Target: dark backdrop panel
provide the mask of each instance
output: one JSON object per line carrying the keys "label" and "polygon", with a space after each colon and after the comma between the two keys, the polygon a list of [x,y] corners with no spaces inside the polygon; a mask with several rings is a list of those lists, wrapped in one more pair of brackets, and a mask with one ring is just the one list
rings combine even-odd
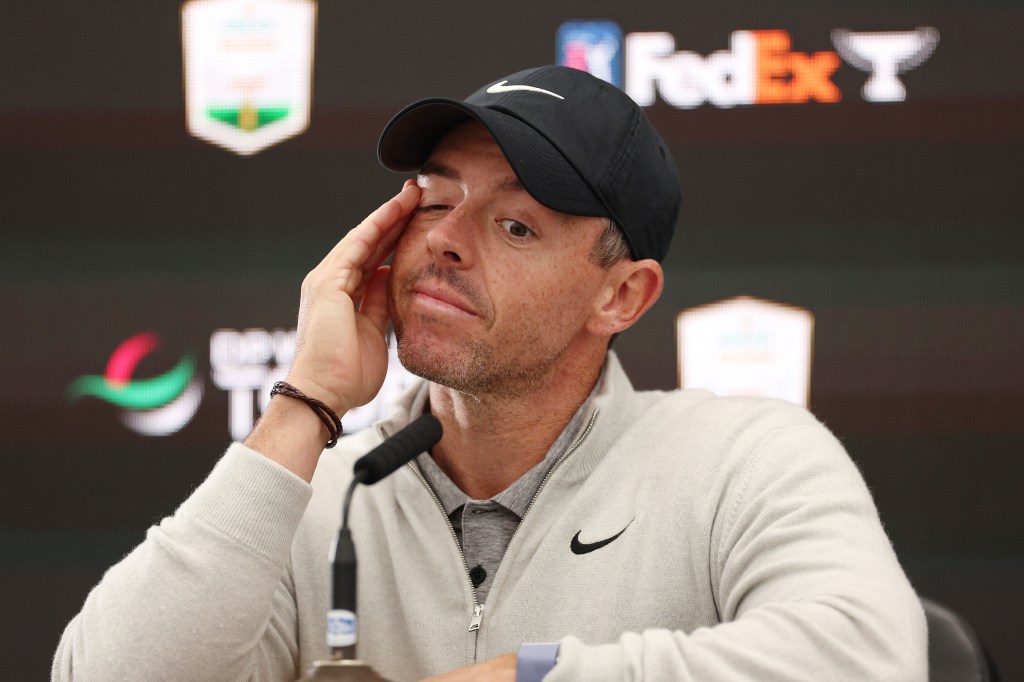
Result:
{"label": "dark backdrop panel", "polygon": [[[844,97],[839,103],[679,110],[660,102],[647,110],[676,156],[685,193],[680,226],[668,258],[664,298],[615,345],[638,387],[668,389],[677,386],[675,319],[680,310],[743,294],[805,307],[816,317],[809,407],[843,440],[871,487],[896,549],[918,591],[963,611],[993,651],[1006,679],[1024,679],[1021,650],[1024,563],[1024,359],[1024,197],[1019,187],[1024,159],[1024,81],[1019,76],[1024,7],[1014,1],[828,2],[627,2],[503,3],[319,3],[310,129],[249,158],[192,138],[185,126],[179,3],[68,2],[4,2],[0,34],[0,319],[3,324],[0,463],[0,601],[4,606],[0,667],[12,679],[43,679],[60,632],[104,570],[140,540],[147,526],[168,513],[201,481],[230,440],[231,396],[214,382],[209,340],[216,329],[292,329],[302,276],[347,229],[398,188],[402,178],[381,169],[373,158],[376,136],[391,114],[418,96],[463,96],[493,77],[554,59],[556,29],[568,19],[614,19],[625,32],[666,31],[684,48],[704,55],[728,48],[731,31],[783,28],[801,53],[832,50],[832,28],[872,31],[936,27],[942,37],[932,57],[901,77],[909,93],[905,103],[876,104],[860,98],[865,74],[843,62],[832,78]],[[93,398],[67,401],[66,390],[78,376],[100,373],[116,345],[143,330],[158,334],[163,344],[137,366],[138,376],[158,376],[192,353],[204,397],[196,415],[174,435],[148,438],[124,427],[120,409]]]}

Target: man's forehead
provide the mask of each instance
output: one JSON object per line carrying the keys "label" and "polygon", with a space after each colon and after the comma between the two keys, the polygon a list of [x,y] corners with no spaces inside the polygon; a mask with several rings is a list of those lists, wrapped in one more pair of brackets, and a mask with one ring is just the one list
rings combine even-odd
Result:
{"label": "man's forehead", "polygon": [[435,177],[452,181],[464,187],[465,179],[462,171],[457,165],[459,154],[469,154],[481,159],[489,159],[495,167],[495,172],[487,181],[487,188],[494,193],[524,194],[544,210],[556,216],[561,224],[568,226],[595,219],[564,213],[541,204],[528,192],[512,168],[497,142],[487,129],[477,121],[470,119],[455,126],[442,138],[419,171],[418,176],[425,180]]}
{"label": "man's forehead", "polygon": [[474,120],[469,120],[456,126],[441,139],[419,171],[418,176],[435,176],[461,183],[465,182],[465,171],[458,166],[467,156],[474,160],[478,160],[492,167],[488,183],[494,192],[524,192],[525,188],[515,173],[498,144],[488,131],[480,124]]}
{"label": "man's forehead", "polygon": [[[439,161],[428,160],[420,170],[418,174],[421,178],[428,178],[432,176],[446,179],[462,185],[465,181],[461,173],[455,168]],[[488,180],[489,189],[494,192],[525,192],[525,189],[520,181],[510,169],[507,173],[497,173]]]}
{"label": "man's forehead", "polygon": [[429,156],[428,161],[438,155],[454,151],[467,150],[482,156],[493,156],[500,159],[506,163],[508,162],[498,143],[489,131],[481,124],[473,119],[468,119],[456,125],[440,138]]}

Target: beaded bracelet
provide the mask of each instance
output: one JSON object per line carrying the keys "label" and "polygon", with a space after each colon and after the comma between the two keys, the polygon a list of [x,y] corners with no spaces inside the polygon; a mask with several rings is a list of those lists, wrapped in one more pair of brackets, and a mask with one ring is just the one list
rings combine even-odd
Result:
{"label": "beaded bracelet", "polygon": [[271,397],[281,394],[299,400],[307,404],[322,421],[330,433],[330,437],[324,447],[329,449],[335,446],[342,431],[341,421],[337,414],[325,403],[306,395],[290,384],[283,381],[277,381],[270,392]]}

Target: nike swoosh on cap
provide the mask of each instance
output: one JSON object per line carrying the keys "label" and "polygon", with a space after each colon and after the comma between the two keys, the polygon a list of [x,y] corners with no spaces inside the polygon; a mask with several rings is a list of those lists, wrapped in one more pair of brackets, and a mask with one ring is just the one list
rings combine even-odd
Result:
{"label": "nike swoosh on cap", "polygon": [[578,531],[571,541],[570,546],[571,551],[577,555],[583,555],[592,552],[609,544],[622,535],[631,524],[633,520],[631,520],[623,529],[611,537],[592,543],[583,543],[578,539],[583,530]]}
{"label": "nike swoosh on cap", "polygon": [[540,93],[552,96],[564,100],[565,98],[553,92],[543,89],[525,85],[505,85],[509,82],[506,80],[497,83],[489,87],[486,92],[492,94],[498,94],[513,91],[526,91]]}

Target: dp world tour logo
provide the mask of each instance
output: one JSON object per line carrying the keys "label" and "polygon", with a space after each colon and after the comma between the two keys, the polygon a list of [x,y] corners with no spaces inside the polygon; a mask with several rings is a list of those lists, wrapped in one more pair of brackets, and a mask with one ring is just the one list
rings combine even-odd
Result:
{"label": "dp world tour logo", "polygon": [[108,361],[104,375],[86,375],[74,380],[67,390],[68,399],[73,401],[85,396],[95,397],[122,408],[121,420],[131,430],[147,436],[163,436],[173,434],[185,426],[198,410],[203,394],[203,382],[195,378],[195,357],[187,354],[169,371],[158,376],[147,378],[134,378],[134,372],[140,361],[161,345],[159,335],[146,331],[128,338],[115,349]]}

